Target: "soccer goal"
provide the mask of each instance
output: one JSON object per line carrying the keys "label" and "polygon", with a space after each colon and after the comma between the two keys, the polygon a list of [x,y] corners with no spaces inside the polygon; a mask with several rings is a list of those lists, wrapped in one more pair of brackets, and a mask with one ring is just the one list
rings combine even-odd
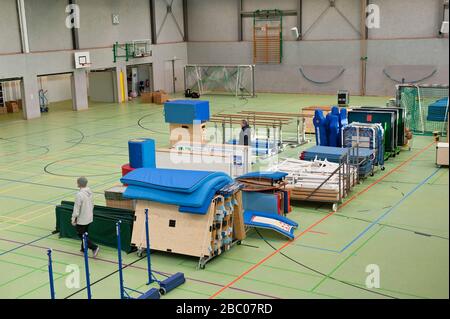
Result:
{"label": "soccer goal", "polygon": [[449,89],[448,85],[425,85],[399,84],[397,87],[397,105],[406,109],[406,122],[407,126],[413,133],[418,134],[430,135],[436,132],[443,136],[447,136],[447,129],[449,106],[449,102],[448,97]]}
{"label": "soccer goal", "polygon": [[242,97],[255,97],[255,82],[254,65],[212,65],[190,64],[185,66],[184,72],[185,90],[189,90],[197,92],[201,94],[231,94]]}

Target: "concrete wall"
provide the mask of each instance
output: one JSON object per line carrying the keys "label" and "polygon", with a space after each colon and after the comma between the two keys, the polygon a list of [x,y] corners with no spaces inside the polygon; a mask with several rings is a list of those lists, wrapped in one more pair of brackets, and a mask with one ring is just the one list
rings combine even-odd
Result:
{"label": "concrete wall", "polygon": [[[151,39],[150,9],[149,0],[95,0],[77,0],[80,10],[80,28],[78,32],[80,50],[88,50],[91,54],[92,69],[115,68],[128,64],[153,63],[154,89],[172,90],[172,72],[169,60],[177,58],[175,74],[178,79],[176,86],[177,91],[183,90],[183,69],[187,61],[187,48],[171,15],[168,16],[162,28],[166,7],[164,0],[156,0],[157,30],[161,29],[158,39],[158,45],[152,46],[153,56],[144,58],[132,59],[128,62],[120,60],[115,64],[113,60],[112,46],[116,41],[120,43],[134,40]],[[0,34],[0,79],[15,78],[24,78],[24,102],[29,104],[29,108],[24,111],[26,118],[40,117],[38,99],[39,82],[38,75],[75,72],[71,31],[65,26],[67,0],[24,0],[29,32],[31,54],[18,54],[21,48],[19,27],[15,0],[0,0],[0,26],[3,31]],[[68,96],[70,85],[66,78],[60,78],[61,82],[54,82],[47,78],[44,85],[49,87],[49,96],[53,102]],[[182,0],[174,0],[172,12],[180,27],[183,28]],[[119,25],[112,25],[112,14],[119,14]]]}
{"label": "concrete wall", "polygon": [[65,22],[66,16],[65,9],[68,3],[67,1],[55,0],[25,0],[25,9],[27,22],[30,51],[34,52],[38,51],[57,50],[63,50],[72,49],[71,30],[66,27]]}
{"label": "concrete wall", "polygon": [[[80,23],[79,36],[80,48],[95,48],[109,46],[116,42],[122,43],[133,40],[147,39],[151,39],[150,14],[149,0],[129,0],[125,1],[115,0],[76,0],[80,7]],[[113,13],[119,15],[119,24],[113,24],[112,17]]]}
{"label": "concrete wall", "polygon": [[[297,17],[284,17],[283,22],[284,56],[282,65],[256,65],[256,87],[258,91],[316,93],[326,93],[335,94],[337,89],[348,89],[353,94],[359,94],[361,85],[360,80],[360,44],[358,30],[360,26],[360,0],[336,0],[337,10],[330,7],[315,25],[316,20],[328,7],[329,0],[303,0],[303,24],[304,40],[295,42],[289,30],[297,24]],[[436,75],[425,81],[431,83],[449,83],[448,62],[449,54],[448,39],[436,38],[440,20],[441,0],[374,0],[370,3],[378,4],[381,11],[381,28],[369,30],[368,54],[367,94],[376,95],[394,95],[396,84],[383,74],[383,69],[392,66],[402,66],[405,79],[416,66],[426,66],[437,69]],[[238,1],[213,1],[191,0],[189,4],[189,30],[188,57],[189,63],[217,63],[248,64],[252,63],[252,18],[243,18],[243,42],[238,42],[237,19]],[[303,66],[308,67],[317,65],[329,65],[331,78],[334,71],[341,67],[346,70],[341,77],[328,84],[314,84],[304,78],[298,70]],[[296,0],[280,0],[276,2],[265,0],[243,0],[243,11],[253,11],[259,9],[270,9],[295,10],[297,5]]]}
{"label": "concrete wall", "polygon": [[[184,33],[183,26],[183,13],[182,0],[156,0],[155,3],[155,10],[157,42],[161,43],[182,42]],[[167,7],[172,1],[172,14],[167,14]],[[179,28],[181,31],[180,33]]]}
{"label": "concrete wall", "polygon": [[[328,6],[328,0],[303,0],[303,30],[306,34],[303,41],[294,41],[289,29],[297,24],[297,17],[284,17],[284,59],[281,65],[258,65],[256,69],[256,88],[260,91],[319,93],[335,93],[337,89],[349,89],[352,94],[358,94],[360,89],[360,42],[355,28],[359,28],[359,0],[336,0],[336,6],[345,17],[331,7],[311,29],[314,22]],[[159,44],[153,47],[153,57],[131,60],[128,64],[153,63],[154,89],[172,90],[172,80],[171,59],[176,58],[176,91],[183,90],[183,68],[186,63],[236,63],[252,64],[252,18],[245,18],[243,22],[243,42],[238,42],[238,0],[188,0],[188,15],[189,43],[185,44],[177,26],[183,30],[182,0],[174,0],[171,14],[166,17],[167,5],[172,0],[156,0],[155,10],[157,39]],[[369,30],[367,93],[375,95],[393,95],[394,83],[382,73],[386,67],[403,65],[407,75],[408,67],[421,66],[435,67],[438,72],[426,82],[435,83],[448,83],[448,39],[441,39],[436,36],[441,17],[441,0],[371,0],[381,8],[381,28]],[[37,75],[74,71],[71,32],[65,25],[65,0],[25,0],[30,41],[31,54],[16,54],[21,48],[16,6],[16,0],[0,0],[0,28],[9,32],[0,32],[0,78],[22,77],[25,81],[25,91],[30,90],[37,95],[38,86]],[[81,11],[81,27],[78,31],[80,47],[91,52],[92,69],[113,68],[125,62],[114,64],[111,49],[113,42],[121,42],[151,38],[150,9],[148,0],[77,0]],[[301,75],[299,69],[317,65],[329,66],[330,77],[340,66],[346,70],[341,77],[331,83],[319,85],[310,82]],[[272,9],[295,10],[298,0],[243,0],[243,10]],[[34,103],[32,116],[39,116],[36,106],[36,96],[28,92],[26,99]],[[118,14],[120,23],[113,26],[111,14]]]}
{"label": "concrete wall", "polygon": [[390,0],[371,0],[372,3],[379,5],[381,12],[381,29],[372,29],[370,32],[370,38],[374,39],[378,39],[412,37],[431,37],[435,36],[440,28],[440,22],[442,18],[442,0],[398,0],[394,1]]}
{"label": "concrete wall", "polygon": [[211,0],[207,1],[203,0],[188,0],[188,19],[189,41],[237,41],[238,37],[237,24],[238,24],[237,13],[237,1],[231,0],[226,1],[220,0]]}
{"label": "concrete wall", "polygon": [[16,8],[16,0],[1,0],[0,7],[0,30],[3,30],[0,34],[0,54],[7,53],[17,53],[21,51],[20,31],[19,28],[18,16]]}

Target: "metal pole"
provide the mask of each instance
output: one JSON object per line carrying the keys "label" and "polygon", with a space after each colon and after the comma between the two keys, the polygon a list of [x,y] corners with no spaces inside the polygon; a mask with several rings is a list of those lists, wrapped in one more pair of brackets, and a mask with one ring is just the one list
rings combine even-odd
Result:
{"label": "metal pole", "polygon": [[172,68],[173,82],[173,93],[176,93],[176,84],[175,69],[175,59],[173,59],[171,60],[172,64]]}
{"label": "metal pole", "polygon": [[88,248],[87,244],[88,238],[88,234],[87,232],[83,234],[83,240],[84,256],[85,266],[86,284],[88,300],[92,298],[91,292],[90,281],[89,265],[88,258]]}
{"label": "metal pole", "polygon": [[155,0],[149,0],[150,12],[151,36],[151,41],[153,45],[157,44],[157,34],[156,27],[155,8]]}
{"label": "metal pole", "polygon": [[52,250],[50,249],[47,250],[48,260],[48,270],[49,274],[50,290],[51,299],[55,299],[54,279],[53,277],[52,258]]}
{"label": "metal pole", "polygon": [[19,20],[20,32],[22,49],[22,53],[30,53],[27,22],[25,10],[24,0],[17,0],[17,9]]}
{"label": "metal pole", "polygon": [[146,244],[147,264],[148,280],[147,285],[149,285],[154,282],[152,278],[151,264],[150,249],[149,227],[148,216],[148,209],[145,209],[145,224],[146,240]]}
{"label": "metal pole", "polygon": [[[78,28],[72,27],[74,28],[71,28],[72,41],[73,49],[76,50],[80,49],[79,43],[79,39]],[[69,5],[76,4],[77,1],[75,0],[70,0],[68,1]]]}
{"label": "metal pole", "polygon": [[186,67],[188,66],[185,66],[183,70],[184,74],[184,89],[185,93],[187,89],[187,85],[186,72]]}
{"label": "metal pole", "polygon": [[121,234],[120,236],[121,230],[121,221],[118,221],[116,224],[117,245],[118,253],[118,263],[119,277],[120,293],[120,297],[121,299],[125,299],[124,289],[123,280],[122,260],[121,249]]}
{"label": "metal pole", "polygon": [[252,97],[255,97],[256,96],[255,89],[255,67],[253,64],[252,69],[252,87],[253,91],[252,93]]}
{"label": "metal pole", "polygon": [[298,36],[297,41],[301,40],[302,38],[302,6],[303,8],[302,0],[298,0],[297,7],[297,25],[299,33],[299,38]]}
{"label": "metal pole", "polygon": [[237,5],[238,9],[238,42],[243,41],[243,36],[242,19],[242,9],[243,1],[241,0],[237,0],[238,6]]}
{"label": "metal pole", "polygon": [[187,0],[183,0],[182,2],[183,8],[183,18],[184,38],[184,42],[188,42],[189,41],[188,30],[188,2]]}
{"label": "metal pole", "polygon": [[222,144],[226,144],[226,135],[225,137],[226,131],[226,126],[225,119],[223,119],[222,122],[222,134],[223,132],[222,140]]}
{"label": "metal pole", "polygon": [[360,96],[366,96],[367,68],[367,46],[368,30],[366,26],[366,9],[368,5],[368,0],[361,0],[360,3],[361,8],[360,19],[360,50],[361,78],[360,76],[361,85]]}

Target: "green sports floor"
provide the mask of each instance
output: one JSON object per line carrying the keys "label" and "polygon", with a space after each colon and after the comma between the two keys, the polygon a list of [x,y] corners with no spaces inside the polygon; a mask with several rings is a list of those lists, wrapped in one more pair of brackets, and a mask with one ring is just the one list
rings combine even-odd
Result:
{"label": "green sports floor", "polygon": [[[164,275],[184,271],[187,282],[163,298],[449,298],[449,203],[448,168],[435,167],[435,148],[431,138],[415,136],[412,151],[404,151],[397,157],[386,162],[386,171],[380,171],[357,186],[336,213],[331,212],[329,206],[317,203],[294,203],[294,210],[289,216],[300,224],[295,240],[290,242],[270,231],[249,231],[247,240],[209,263],[205,270],[196,270],[197,259],[156,252],[152,254],[153,268]],[[49,298],[46,248],[53,248],[56,298],[86,298],[83,263],[78,241],[59,238],[51,234],[55,226],[55,206],[62,200],[74,200],[76,177],[83,175],[88,177],[98,205],[104,204],[103,191],[119,182],[121,165],[127,162],[127,142],[130,138],[153,137],[160,148],[168,145],[168,125],[164,124],[161,106],[140,103],[116,104],[91,103],[89,111],[72,112],[70,102],[52,103],[50,112],[35,120],[23,121],[20,114],[0,115],[0,298]],[[280,94],[260,94],[257,98],[244,100],[223,96],[210,96],[212,113],[249,110],[295,112],[302,106],[334,104],[335,96]],[[113,249],[103,246],[98,258],[90,262],[93,298],[119,298],[119,284],[117,270],[117,252]],[[140,290],[146,290],[146,262],[132,253],[124,257],[126,286]],[[368,265],[378,265],[380,272],[380,288],[366,288],[367,269]],[[80,267],[81,287],[70,289],[65,286],[71,264]],[[352,104],[385,105],[388,97],[352,97]],[[283,156],[296,157],[301,148],[289,148]]]}

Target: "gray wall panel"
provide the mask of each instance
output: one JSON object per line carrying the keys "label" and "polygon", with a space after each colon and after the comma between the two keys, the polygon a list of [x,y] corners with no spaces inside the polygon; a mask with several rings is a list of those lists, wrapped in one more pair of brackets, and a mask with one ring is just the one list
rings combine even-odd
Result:
{"label": "gray wall panel", "polygon": [[65,23],[67,15],[65,11],[67,5],[67,1],[55,0],[25,0],[25,8],[27,23],[30,48],[30,52],[37,51],[58,50],[73,49],[71,34],[71,30],[67,28]]}
{"label": "gray wall panel", "polygon": [[207,0],[188,0],[188,17],[189,41],[237,41],[238,37],[237,24],[238,24],[237,11],[237,0]]}
{"label": "gray wall panel", "polygon": [[[183,27],[183,13],[182,0],[160,0],[156,0],[155,2],[156,30],[157,34],[159,31],[158,43],[164,43],[179,42],[183,41],[183,37],[178,30],[177,23],[183,34],[184,34]],[[173,16],[169,13],[166,17],[167,9],[167,4],[171,4],[172,1],[172,10]]]}
{"label": "gray wall panel", "polygon": [[[148,0],[129,0],[125,1],[115,0],[77,0],[80,6],[81,26],[79,32],[80,48],[91,48],[111,46],[116,42],[122,43],[134,40],[147,39],[151,39],[150,26],[150,9]],[[115,26],[112,22],[112,14],[119,14],[119,24]]]}
{"label": "gray wall panel", "polygon": [[436,36],[440,27],[442,0],[437,0],[373,0],[370,2],[379,5],[381,11],[380,14],[381,20],[380,29],[371,29],[369,34],[370,38],[380,38],[417,37],[429,37]]}
{"label": "gray wall panel", "polygon": [[15,0],[1,0],[0,9],[0,30],[3,30],[0,34],[0,53],[14,53],[21,52],[21,44],[18,17]]}

